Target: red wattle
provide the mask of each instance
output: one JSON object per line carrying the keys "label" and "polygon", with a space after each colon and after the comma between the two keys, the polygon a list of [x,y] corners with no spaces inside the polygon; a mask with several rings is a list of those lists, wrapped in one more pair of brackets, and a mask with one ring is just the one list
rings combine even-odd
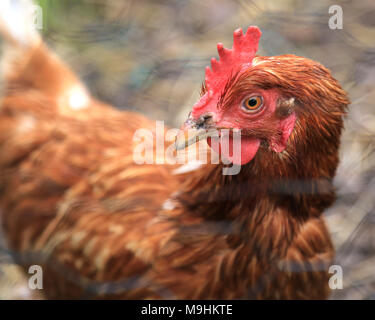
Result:
{"label": "red wattle", "polygon": [[222,135],[220,138],[208,138],[207,140],[208,144],[214,151],[218,153],[224,158],[234,164],[239,165],[243,165],[249,163],[253,159],[257,152],[260,144],[260,140],[256,138],[246,137],[241,136],[241,142],[240,146],[233,144],[233,138],[230,136],[225,139]]}

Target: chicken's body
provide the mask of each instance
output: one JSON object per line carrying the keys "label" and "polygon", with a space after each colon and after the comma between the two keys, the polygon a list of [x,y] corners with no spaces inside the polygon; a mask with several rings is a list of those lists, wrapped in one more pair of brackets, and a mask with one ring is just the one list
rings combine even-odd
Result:
{"label": "chicken's body", "polygon": [[[296,144],[286,150],[292,160],[285,161],[285,156],[260,150],[253,160],[235,176],[222,176],[222,165],[209,164],[185,174],[175,174],[175,166],[154,164],[137,165],[133,160],[133,134],[139,128],[154,130],[154,122],[134,113],[118,111],[91,98],[80,83],[62,63],[52,56],[44,45],[35,43],[25,51],[20,64],[10,65],[0,111],[0,170],[2,223],[10,246],[20,263],[27,267],[32,264],[43,265],[44,294],[51,298],[127,298],[132,299],[161,298],[183,299],[300,298],[325,298],[329,295],[328,270],[333,258],[333,248],[321,213],[335,200],[331,182],[338,162],[337,149],[342,123],[337,123],[338,135],[323,153],[328,157],[327,164],[313,172],[308,171],[317,164],[312,160],[310,164],[296,146],[302,139],[295,133],[289,138]],[[79,108],[70,97],[74,94],[81,95]],[[305,123],[299,122],[299,130]]]}

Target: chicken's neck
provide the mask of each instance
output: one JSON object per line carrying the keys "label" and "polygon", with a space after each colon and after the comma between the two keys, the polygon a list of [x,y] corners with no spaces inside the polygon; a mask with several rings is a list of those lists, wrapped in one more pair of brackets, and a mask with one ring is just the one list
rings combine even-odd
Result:
{"label": "chicken's neck", "polygon": [[296,173],[291,170],[291,176],[282,179],[271,175],[269,169],[267,174],[255,166],[248,166],[243,168],[240,174],[232,176],[222,176],[222,166],[208,165],[190,176],[180,191],[177,197],[179,205],[183,207],[182,214],[191,216],[185,221],[209,222],[208,226],[214,224],[215,233],[226,234],[229,240],[236,246],[244,242],[249,243],[256,247],[260,243],[265,244],[262,248],[281,256],[284,255],[297,231],[305,221],[313,216],[319,217],[323,210],[334,201],[334,193],[330,179],[322,179],[290,178]]}
{"label": "chicken's neck", "polygon": [[322,174],[318,173],[313,174],[307,170],[297,170],[291,166],[284,168],[286,172],[280,174],[280,167],[273,170],[263,165],[263,160],[272,163],[271,159],[258,159],[252,165],[244,166],[239,174],[231,176],[222,174],[222,167],[218,165],[208,165],[191,175],[180,191],[178,197],[179,202],[191,212],[210,220],[244,220],[254,218],[255,214],[260,218],[277,210],[284,210],[297,219],[305,220],[312,215],[320,215],[324,209],[331,205],[335,198],[335,194],[332,184],[332,178],[326,177]]}

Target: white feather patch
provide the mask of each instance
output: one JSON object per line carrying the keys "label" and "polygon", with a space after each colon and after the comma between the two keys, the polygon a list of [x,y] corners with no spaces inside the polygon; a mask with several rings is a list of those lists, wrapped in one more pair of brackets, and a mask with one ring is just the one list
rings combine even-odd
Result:
{"label": "white feather patch", "polygon": [[69,107],[74,110],[79,110],[87,108],[89,105],[89,96],[86,91],[82,86],[78,85],[71,88],[68,93],[68,99]]}
{"label": "white feather patch", "polygon": [[20,133],[27,133],[35,129],[36,125],[36,121],[34,117],[32,116],[26,115],[22,117],[21,117],[18,123],[17,128],[17,132]]}
{"label": "white feather patch", "polygon": [[162,208],[164,210],[169,211],[173,210],[176,206],[173,200],[169,199],[168,199],[163,203]]}
{"label": "white feather patch", "polygon": [[193,160],[186,164],[185,164],[174,170],[173,169],[173,174],[178,175],[178,174],[182,174],[190,172],[197,170],[202,167],[203,164],[204,163],[198,160]]}
{"label": "white feather patch", "polygon": [[42,15],[41,8],[29,0],[0,0],[0,29],[6,39],[10,40],[22,45],[27,46],[36,42],[39,37],[37,26],[40,25],[40,19],[42,19]]}

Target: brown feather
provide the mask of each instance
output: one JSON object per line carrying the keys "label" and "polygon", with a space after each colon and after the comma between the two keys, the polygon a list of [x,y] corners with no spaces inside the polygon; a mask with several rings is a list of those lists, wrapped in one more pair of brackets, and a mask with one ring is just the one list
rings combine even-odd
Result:
{"label": "brown feather", "polygon": [[[332,181],[338,162],[339,141],[348,100],[345,93],[324,67],[310,60],[290,55],[271,58],[257,57],[257,63],[243,75],[231,78],[221,100],[222,106],[232,103],[254,87],[276,88],[285,99],[279,101],[277,117],[283,117],[293,109],[297,115],[297,123],[283,154],[272,153],[264,143],[251,163],[243,167],[239,176],[222,176],[222,165],[209,165],[188,174],[174,175],[172,165],[136,165],[132,159],[132,137],[137,128],[154,128],[153,122],[138,114],[118,111],[91,98],[84,110],[71,110],[65,96],[71,86],[81,85],[69,69],[42,45],[28,54],[26,61],[7,78],[7,87],[0,111],[0,177],[2,222],[10,247],[17,252],[23,265],[42,264],[44,268],[44,293],[51,298],[80,298],[85,297],[143,299],[161,298],[202,299],[274,298],[281,299],[319,299],[328,297],[328,268],[333,258],[333,247],[322,216],[323,210],[332,204],[335,198]],[[257,134],[263,139],[274,133],[271,129],[259,128]]]}

